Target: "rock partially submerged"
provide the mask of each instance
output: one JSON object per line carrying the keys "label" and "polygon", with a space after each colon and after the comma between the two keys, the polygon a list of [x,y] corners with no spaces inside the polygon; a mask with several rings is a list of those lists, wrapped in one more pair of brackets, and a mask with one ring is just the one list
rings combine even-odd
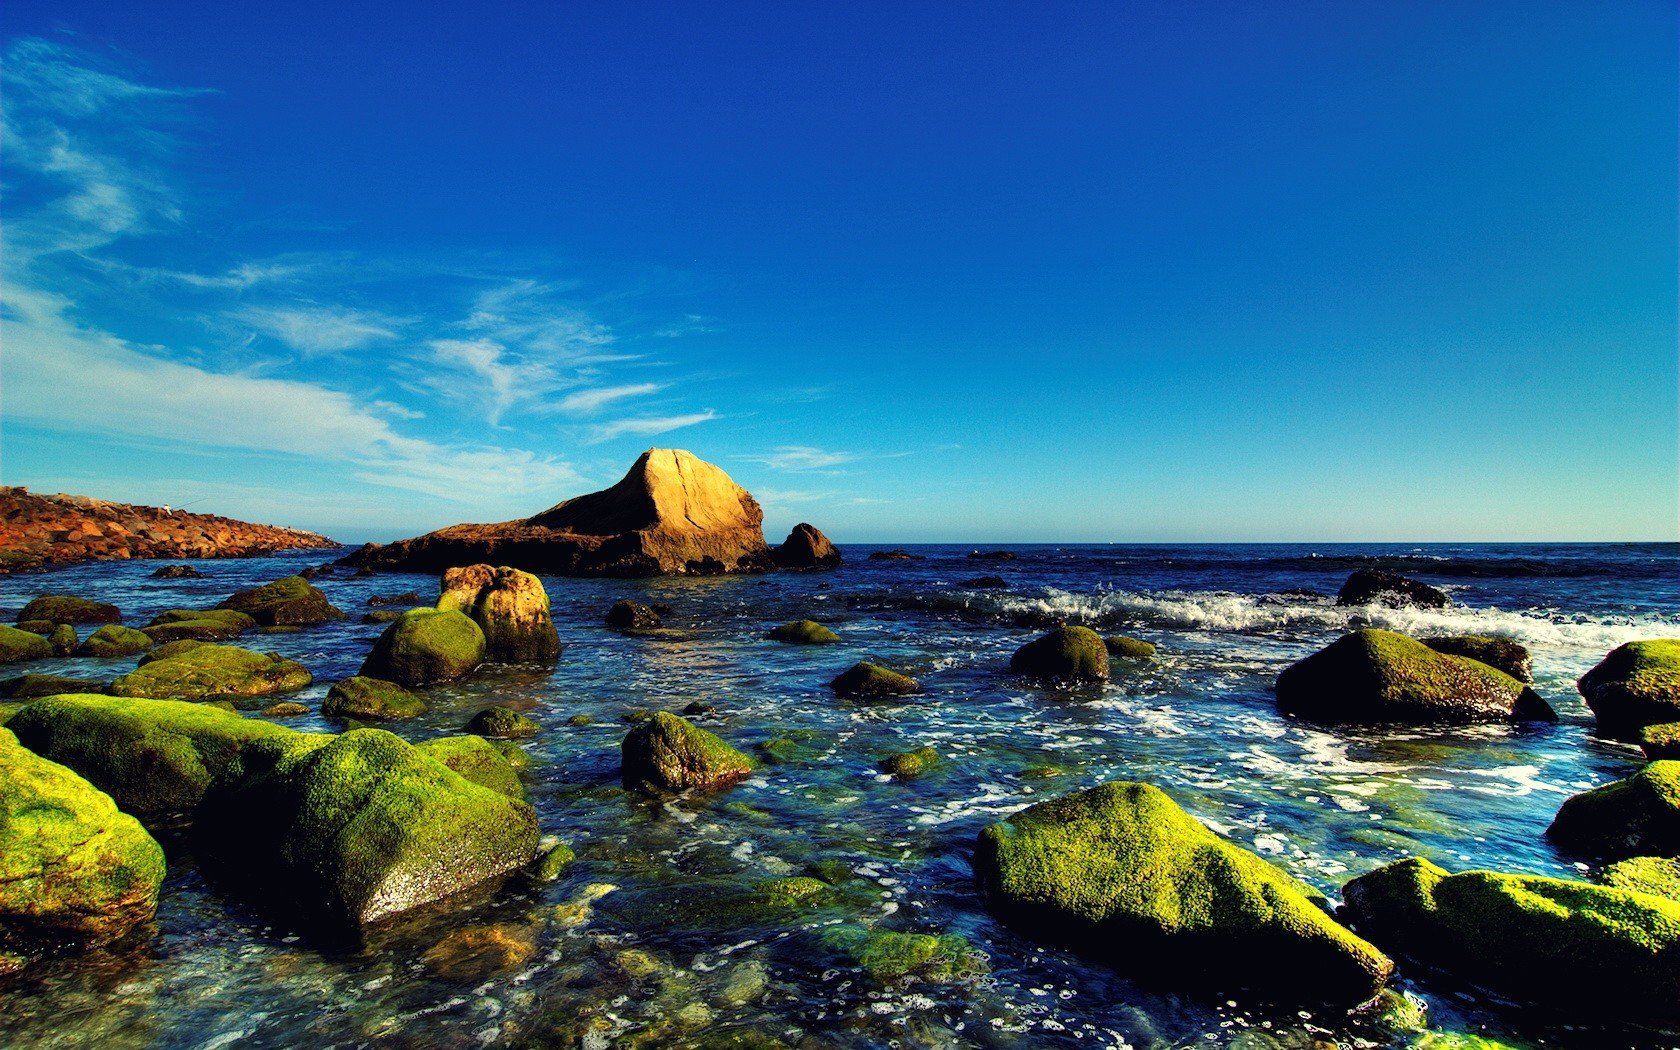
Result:
{"label": "rock partially submerged", "polygon": [[1437,636],[1422,639],[1423,644],[1437,652],[1470,658],[1499,670],[1521,682],[1529,683],[1533,682],[1530,653],[1525,646],[1509,638],[1484,635]]}
{"label": "rock partially submerged", "polygon": [[465,728],[467,733],[487,738],[505,740],[526,739],[534,736],[541,730],[537,722],[506,706],[494,705],[478,712],[470,719]]}
{"label": "rock partially submerged", "polygon": [[10,663],[49,658],[53,655],[52,647],[47,638],[39,634],[0,624],[0,663]]}
{"label": "rock partially submerged", "polygon": [[107,687],[97,680],[81,679],[58,675],[30,673],[0,682],[0,694],[12,699],[30,699],[69,693],[102,693]]}
{"label": "rock partially submerged", "polygon": [[1393,607],[1444,608],[1451,604],[1446,593],[1438,588],[1385,570],[1375,569],[1361,569],[1353,572],[1338,593],[1336,601],[1337,606],[1353,606],[1377,604]]}
{"label": "rock partially submerged", "polygon": [[321,705],[322,716],[342,721],[393,720],[419,716],[427,711],[426,702],[396,683],[363,676],[352,676],[332,685]]}
{"label": "rock partially submerged", "polygon": [[1078,626],[1060,626],[1016,650],[1010,661],[1010,672],[1038,678],[1081,681],[1103,681],[1109,678],[1109,653],[1104,641],[1094,630]]}
{"label": "rock partially submerged", "polygon": [[155,643],[164,643],[184,639],[194,639],[202,641],[223,641],[233,639],[257,626],[256,620],[243,612],[223,609],[209,610],[172,609],[158,615],[142,631]]}
{"label": "rock partially submerged", "polygon": [[660,712],[630,730],[621,744],[622,780],[626,787],[672,791],[699,790],[706,791],[722,787],[748,777],[755,767],[751,759],[713,734],[676,715]]}
{"label": "rock partially submerged", "polygon": [[800,523],[793,528],[784,542],[771,553],[777,567],[788,569],[822,569],[835,567],[842,562],[842,554],[819,529],[807,523]]}
{"label": "rock partially submerged", "polygon": [[831,689],[841,696],[865,699],[887,699],[920,693],[921,688],[916,679],[873,663],[865,661],[856,664],[835,678],[830,684]]}
{"label": "rock partially submerged", "polygon": [[118,623],[123,619],[119,608],[115,605],[67,595],[46,595],[35,598],[26,605],[17,617],[19,623],[34,620],[40,620],[56,624],[95,624]]}
{"label": "rock partially submerged", "polygon": [[266,696],[305,688],[313,682],[312,674],[302,665],[273,653],[259,653],[233,646],[214,644],[201,644],[182,651],[144,659],[136,670],[115,680],[110,687],[115,696],[200,699],[227,699]]}
{"label": "rock partially submerged", "polygon": [[901,780],[915,779],[941,763],[941,757],[936,749],[929,744],[919,748],[891,755],[881,761],[880,768],[889,775]]}
{"label": "rock partially submerged", "polygon": [[772,628],[766,635],[767,639],[792,644],[806,645],[835,643],[840,641],[840,636],[827,627],[815,621],[807,619],[792,622]]}
{"label": "rock partially submerged", "polygon": [[661,625],[662,619],[657,611],[644,603],[629,599],[620,599],[610,608],[603,619],[607,627],[621,631],[638,631],[655,629]]}
{"label": "rock partially submerged", "polygon": [[76,656],[111,658],[131,656],[144,651],[154,644],[151,636],[138,630],[115,624],[106,624],[94,631],[77,647]]}
{"label": "rock partially submerged", "polygon": [[1632,776],[1571,797],[1563,803],[1546,834],[1564,849],[1604,859],[1619,859],[1643,855],[1680,856],[1680,761],[1661,760],[1650,763]]}
{"label": "rock partially submerged", "polygon": [[514,764],[494,743],[476,735],[454,735],[418,742],[414,746],[423,753],[454,771],[469,781],[515,799],[524,801],[525,795]]}
{"label": "rock partially submerged", "polygon": [[311,626],[345,618],[345,614],[330,603],[322,592],[300,576],[289,576],[265,585],[237,592],[218,605],[217,609],[237,611],[251,617],[259,626]]}
{"label": "rock partially submerged", "polygon": [[206,574],[193,566],[184,564],[164,565],[150,574],[150,578],[163,579],[186,579],[205,578]]}
{"label": "rock partially submerged", "polygon": [[1599,733],[1619,739],[1636,739],[1643,726],[1680,721],[1680,639],[1657,639],[1625,643],[1614,650],[1578,680],[1578,689],[1597,718]]}
{"label": "rock partially submerged", "polygon": [[445,570],[437,609],[461,611],[478,624],[486,639],[486,660],[503,663],[554,663],[561,653],[561,644],[551,616],[549,599],[538,577],[517,569],[479,564]]}
{"label": "rock partially submerged", "polygon": [[410,688],[456,680],[469,674],[484,661],[486,649],[485,635],[475,621],[459,611],[422,608],[407,611],[390,624],[374,645],[358,675],[394,682]]}

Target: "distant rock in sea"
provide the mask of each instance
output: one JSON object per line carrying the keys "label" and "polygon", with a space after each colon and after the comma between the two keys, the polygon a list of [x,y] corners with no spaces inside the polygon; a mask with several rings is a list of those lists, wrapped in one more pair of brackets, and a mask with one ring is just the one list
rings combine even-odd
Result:
{"label": "distant rock in sea", "polygon": [[[437,573],[456,566],[485,562],[555,575],[629,577],[769,571],[780,565],[764,538],[762,509],[752,496],[721,469],[683,450],[650,449],[638,459],[624,478],[610,488],[570,499],[530,518],[494,524],[462,524],[386,545],[367,545],[343,559],[351,565]],[[839,556],[814,527],[807,538],[813,560]]]}
{"label": "distant rock in sea", "polygon": [[248,557],[301,548],[332,548],[340,545],[324,536],[299,530],[159,507],[130,505],[65,494],[37,495],[20,486],[0,488],[0,574],[39,569],[89,560],[104,560]]}

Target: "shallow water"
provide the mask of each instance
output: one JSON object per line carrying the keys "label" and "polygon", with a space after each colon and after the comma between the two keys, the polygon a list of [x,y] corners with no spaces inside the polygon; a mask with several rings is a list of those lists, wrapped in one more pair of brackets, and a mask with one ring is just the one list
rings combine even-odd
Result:
{"label": "shallow water", "polygon": [[[912,547],[924,561],[867,561],[861,546],[833,573],[636,581],[545,579],[566,650],[557,669],[489,669],[466,683],[427,691],[429,714],[387,727],[413,740],[457,730],[488,701],[517,707],[542,723],[525,783],[544,830],[574,845],[580,858],[555,884],[511,881],[492,897],[382,933],[362,947],[322,946],[224,901],[202,883],[183,842],[165,835],[171,868],[154,938],[135,950],[48,961],[0,993],[0,1042],[36,1046],[677,1045],[705,1034],[770,1035],[800,1046],[1214,1046],[1409,1045],[1417,1039],[1364,1021],[1145,987],[1148,959],[1121,973],[1033,943],[989,918],[971,882],[971,846],[980,828],[1034,801],[1115,778],[1155,782],[1213,827],[1334,897],[1345,880],[1399,857],[1421,853],[1442,864],[1582,877],[1591,871],[1554,851],[1541,835],[1565,796],[1637,769],[1637,749],[1595,739],[1572,680],[1623,640],[1680,634],[1680,545],[1019,547],[1016,562],[969,561],[966,547]],[[1418,634],[1479,632],[1511,635],[1533,650],[1536,687],[1564,716],[1557,726],[1331,733],[1279,717],[1269,688],[1280,668],[1364,623]],[[719,707],[700,722],[744,750],[776,736],[796,740],[794,758],[717,795],[659,803],[618,791],[618,747],[630,708],[680,710],[693,700]],[[319,551],[245,561],[199,562],[207,580],[149,580],[156,562],[86,565],[0,583],[8,616],[37,592],[73,593],[117,602],[133,625],[168,607],[200,606],[322,560]],[[1157,643],[1161,658],[1095,689],[1048,691],[1000,674],[1014,648],[1038,632],[1015,624],[1032,613],[1063,615]],[[396,573],[356,580],[340,574],[315,581],[352,619],[296,634],[245,638],[309,665],[318,684],[298,697],[313,707],[330,682],[354,673],[380,627],[357,623],[370,596],[414,589],[430,600],[435,580]],[[1563,1027],[1465,992],[1449,980],[1408,973],[1396,986],[1428,1003],[1432,1029],[1480,1033],[1519,1046],[1628,1046],[1662,1041],[1629,1033]],[[875,984],[824,941],[821,930],[837,924],[965,936],[977,953],[950,979]],[[1452,591],[1450,610],[1348,610],[1288,588],[1333,594],[1351,568],[1374,560]],[[774,918],[729,907],[731,887],[803,872],[816,861],[840,861],[855,876],[817,905]],[[926,692],[905,704],[867,705],[834,699],[825,682],[863,657],[915,674]],[[440,969],[424,955],[449,930],[485,923],[519,946],[518,962]],[[604,610],[621,596],[673,605],[668,637],[626,638],[601,626]],[[761,640],[769,626],[808,615],[834,626],[843,644],[801,648]],[[901,784],[877,772],[880,757],[926,743],[946,758],[932,774]],[[28,668],[110,679],[133,663],[75,659]],[[967,590],[960,582],[984,574],[1010,580],[1008,591]],[[287,722],[299,729],[336,729],[312,715]]]}

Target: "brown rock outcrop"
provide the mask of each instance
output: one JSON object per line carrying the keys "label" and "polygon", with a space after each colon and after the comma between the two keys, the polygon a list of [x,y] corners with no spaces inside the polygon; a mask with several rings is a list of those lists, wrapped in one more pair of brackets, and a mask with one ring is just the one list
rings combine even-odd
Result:
{"label": "brown rock outcrop", "polygon": [[793,569],[831,568],[840,564],[843,559],[839,551],[820,530],[807,523],[800,523],[794,527],[785,541],[773,551],[773,558],[779,567]]}

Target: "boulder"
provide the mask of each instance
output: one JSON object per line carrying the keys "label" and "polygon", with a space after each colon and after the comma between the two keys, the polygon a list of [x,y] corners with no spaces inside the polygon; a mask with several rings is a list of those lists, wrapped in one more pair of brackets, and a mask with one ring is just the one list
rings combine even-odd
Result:
{"label": "boulder", "polygon": [[202,704],[169,700],[113,698],[108,696],[71,694],[38,699],[10,718],[6,725],[27,749],[71,768],[110,795],[124,811],[145,818],[192,810],[214,776],[236,760],[243,748],[254,740],[297,735],[290,729]]}
{"label": "boulder", "polygon": [[131,656],[150,648],[154,643],[149,635],[138,630],[109,623],[100,627],[78,645],[75,656],[112,658]]}
{"label": "boulder", "polygon": [[1544,700],[1513,677],[1473,659],[1441,653],[1407,636],[1383,630],[1360,629],[1343,636],[1328,647],[1286,668],[1278,677],[1276,689],[1279,708],[1287,714],[1327,724],[1459,724],[1507,720],[1555,721],[1556,717]]}
{"label": "boulder", "polygon": [[1427,638],[1422,639],[1423,644],[1438,652],[1473,659],[1503,672],[1520,682],[1532,683],[1531,656],[1526,647],[1510,638],[1482,635],[1462,635]]}
{"label": "boulder", "polygon": [[877,984],[891,986],[912,977],[924,982],[947,983],[986,973],[985,955],[959,934],[928,934],[866,928],[846,923],[823,930],[819,940],[825,947],[840,954]]}
{"label": "boulder", "polygon": [[924,556],[915,554],[902,550],[873,551],[869,554],[867,560],[878,561],[924,560]]}
{"label": "boulder", "polygon": [[832,680],[830,686],[838,695],[863,699],[882,699],[914,694],[922,691],[919,683],[914,678],[866,661],[856,664]]}
{"label": "boulder", "polygon": [[459,611],[420,608],[409,611],[390,624],[374,645],[359,672],[361,676],[377,678],[409,687],[415,687],[456,680],[469,674],[484,661],[486,643],[483,633],[475,621]]}
{"label": "boulder", "polygon": [[1578,689],[1597,718],[1599,734],[1619,739],[1637,739],[1639,729],[1648,725],[1680,721],[1680,638],[1628,642],[1614,650],[1578,680]]}
{"label": "boulder", "polygon": [[941,763],[941,757],[935,748],[929,745],[912,750],[894,754],[881,761],[880,767],[883,771],[900,780],[914,779]]}
{"label": "boulder", "polygon": [[1361,933],[1401,954],[1452,973],[1510,999],[1541,1007],[1549,1013],[1589,1021],[1673,1027],[1680,1019],[1680,902],[1625,889],[1537,876],[1475,871],[1452,874],[1423,859],[1412,858],[1384,866],[1347,884],[1343,891],[1349,914]]}
{"label": "boulder", "polygon": [[617,602],[609,609],[604,619],[605,624],[612,629],[621,631],[648,630],[660,627],[662,621],[658,612],[649,606],[633,600],[625,599]]}
{"label": "boulder", "polygon": [[238,767],[225,770],[211,785],[195,813],[195,842],[212,873],[256,902],[288,909],[300,922],[332,928],[361,927],[458,893],[520,868],[534,859],[538,836],[535,812],[527,804],[469,781],[414,746],[385,730],[362,728],[334,736],[295,735],[253,742],[244,749]]}
{"label": "boulder", "polygon": [[1661,760],[1652,762],[1632,776],[1571,797],[1564,802],[1547,831],[1548,838],[1566,850],[1603,859],[1619,859],[1643,855],[1669,856],[1680,855],[1680,761]]}
{"label": "boulder", "polygon": [[239,591],[218,605],[218,609],[238,611],[252,617],[260,626],[310,626],[345,618],[345,614],[330,603],[322,592],[300,576],[289,576],[260,587]]}
{"label": "boulder", "polygon": [[1009,561],[1018,560],[1018,554],[1012,551],[1004,550],[994,550],[992,551],[973,551],[966,555],[969,560]]}
{"label": "boulder", "polygon": [[755,768],[752,760],[713,734],[676,715],[660,712],[630,730],[621,744],[621,778],[627,787],[670,791],[713,790],[746,778]]}
{"label": "boulder", "polygon": [[8,729],[0,728],[0,935],[57,941],[65,938],[92,943],[111,941],[154,917],[166,864],[161,847],[132,816],[120,811],[111,798],[70,769],[25,749]]}
{"label": "boulder", "polygon": [[47,638],[41,635],[0,624],[0,663],[10,663],[49,658],[53,655],[52,647]]}
{"label": "boulder", "polygon": [[1154,659],[1157,649],[1154,644],[1142,640],[1120,635],[1113,635],[1103,638],[1104,645],[1110,657],[1124,659],[1137,662],[1146,662]]}
{"label": "boulder", "polygon": [[793,528],[784,542],[771,553],[777,567],[788,569],[818,569],[831,568],[840,564],[842,560],[841,554],[820,530],[807,523],[800,523]]}
{"label": "boulder", "polygon": [[1444,608],[1450,605],[1450,599],[1444,591],[1427,584],[1385,570],[1361,569],[1353,572],[1338,593],[1336,601],[1337,606],[1355,606],[1377,604],[1393,607]]}
{"label": "boulder", "polygon": [[188,579],[205,578],[205,574],[193,566],[181,564],[162,566],[150,574],[151,578],[164,579]]}
{"label": "boulder", "polygon": [[256,621],[245,613],[233,610],[199,610],[175,609],[159,614],[142,630],[155,644],[187,639],[206,641],[221,641],[230,640],[257,626]]}
{"label": "boulder", "polygon": [[1680,901],[1680,858],[1643,856],[1631,858],[1607,865],[1600,878],[1605,884],[1627,890],[1637,891]]}
{"label": "boulder", "polygon": [[1018,649],[1011,658],[1010,669],[1012,673],[1049,679],[1100,681],[1109,678],[1108,651],[1103,639],[1092,629],[1076,626],[1060,626]]}
{"label": "boulder", "polygon": [[146,660],[134,671],[115,680],[110,687],[115,696],[199,699],[222,699],[264,696],[307,688],[313,681],[311,673],[302,665],[273,653],[263,654],[237,647],[217,644],[202,644],[165,657]]}
{"label": "boulder", "polygon": [[1641,749],[1649,760],[1680,759],[1680,722],[1644,726],[1639,733]]}
{"label": "boulder", "polygon": [[540,730],[540,726],[533,720],[507,707],[498,705],[486,708],[478,712],[470,719],[465,728],[465,732],[482,737],[497,739],[525,739],[535,736]]}
{"label": "boulder", "polygon": [[417,591],[410,590],[405,592],[372,596],[367,599],[367,605],[376,607],[380,606],[401,605],[416,606],[422,603],[423,599]]}
{"label": "boulder", "polygon": [[66,623],[57,625],[48,636],[48,641],[54,655],[62,657],[69,656],[76,650],[79,640],[74,626]]}
{"label": "boulder", "polygon": [[419,716],[427,710],[425,702],[401,686],[391,682],[363,676],[353,676],[332,685],[321,705],[322,716],[342,721],[392,720]]}
{"label": "boulder", "polygon": [[812,620],[806,619],[781,625],[770,630],[766,635],[767,639],[793,644],[809,645],[840,642],[840,637],[829,628]]}
{"label": "boulder", "polygon": [[405,610],[387,609],[377,609],[364,614],[360,621],[365,624],[387,624],[399,619]]}
{"label": "boulder", "polygon": [[550,613],[549,599],[538,577],[517,569],[480,564],[445,570],[437,609],[460,611],[473,619],[486,636],[486,660],[504,663],[554,663],[561,653],[561,644]]}
{"label": "boulder", "polygon": [[0,694],[13,699],[31,699],[67,693],[102,693],[107,688],[102,682],[49,674],[26,674],[0,682]]}
{"label": "boulder", "polygon": [[19,621],[16,625],[17,629],[45,637],[49,636],[57,625],[49,620],[32,619]]}
{"label": "boulder", "polygon": [[17,617],[18,622],[33,620],[49,621],[54,624],[91,624],[118,623],[123,618],[118,606],[73,596],[59,595],[46,595],[34,599],[26,605]]}
{"label": "boulder", "polygon": [[443,764],[469,781],[515,799],[524,800],[525,795],[514,764],[494,743],[476,735],[456,735],[436,738],[416,743],[415,747],[429,757]]}
{"label": "boulder", "polygon": [[1137,783],[1109,783],[1033,806],[981,832],[974,863],[976,874],[995,912],[1031,935],[1072,946],[1112,965],[1193,982],[1208,991],[1245,987],[1287,1001],[1355,1005],[1376,996],[1393,969],[1389,958],[1332,919],[1321,896],[1261,858],[1216,836],[1156,787]]}

